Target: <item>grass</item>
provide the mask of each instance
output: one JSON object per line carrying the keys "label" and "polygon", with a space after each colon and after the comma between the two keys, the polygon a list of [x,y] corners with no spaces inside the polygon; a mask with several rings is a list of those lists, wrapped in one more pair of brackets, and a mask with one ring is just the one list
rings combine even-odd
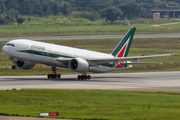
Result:
{"label": "grass", "polygon": [[[24,25],[19,26],[16,24],[0,26],[0,37],[17,37],[38,36],[70,36],[75,35],[73,36],[82,35],[116,35],[125,34],[130,27],[130,26],[124,26],[123,23],[125,21],[118,21],[118,24],[114,25],[108,25],[104,20],[92,21],[86,19],[76,18],[70,18],[54,16],[50,16],[52,17],[44,18],[40,18],[32,17],[32,20],[29,22],[27,21],[22,24]],[[131,22],[131,26],[138,27],[137,28],[137,34],[148,34],[169,33],[179,33],[180,31],[180,24],[172,25],[161,25],[158,27],[153,27],[150,25],[168,23],[179,22],[179,20],[157,19],[159,20],[151,19],[138,19],[136,20],[130,20]]]}
{"label": "grass", "polygon": [[112,91],[90,90],[57,90],[18,90],[14,89],[12,90],[0,91],[0,115],[8,115],[29,116],[38,117],[40,113],[49,112],[60,112],[60,116],[58,118],[78,119],[95,120],[152,120],[157,120],[161,119],[166,120],[179,120],[180,98],[180,94],[176,93],[155,93],[133,92]]}
{"label": "grass", "polygon": [[[177,55],[164,57],[154,58],[149,59],[141,60],[141,62],[161,62],[165,64],[163,65],[155,65],[135,66],[131,69],[120,71],[115,71],[118,72],[138,72],[159,71],[179,71],[180,69],[180,38],[135,38],[132,43],[128,56],[136,56],[162,54],[173,53],[177,53]],[[85,49],[102,52],[107,53],[111,53],[120,40],[118,39],[88,39],[86,40],[44,40],[44,42],[47,42],[57,44]],[[21,69],[13,70],[11,69],[11,65],[14,65],[13,64],[0,49],[0,55],[1,56],[0,61],[0,74],[1,76],[8,75],[46,75],[50,73],[51,73],[51,71],[50,67],[38,64],[31,70],[25,71],[27,70],[19,70]],[[57,73],[66,74],[72,74],[75,73],[69,70],[62,69],[58,69]],[[0,48],[4,45],[7,41],[0,41]],[[9,65],[8,70],[6,67],[6,63],[10,64]]]}

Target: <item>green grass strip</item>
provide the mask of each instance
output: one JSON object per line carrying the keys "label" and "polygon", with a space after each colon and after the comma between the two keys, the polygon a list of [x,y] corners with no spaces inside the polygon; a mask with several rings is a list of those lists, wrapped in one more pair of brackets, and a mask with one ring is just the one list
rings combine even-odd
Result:
{"label": "green grass strip", "polygon": [[40,113],[49,112],[59,112],[60,114],[59,118],[79,119],[94,120],[100,119],[113,120],[179,120],[180,104],[180,93],[156,93],[134,92],[112,91],[90,90],[18,90],[14,89],[10,90],[0,91],[0,114],[5,115],[33,116],[38,117]]}

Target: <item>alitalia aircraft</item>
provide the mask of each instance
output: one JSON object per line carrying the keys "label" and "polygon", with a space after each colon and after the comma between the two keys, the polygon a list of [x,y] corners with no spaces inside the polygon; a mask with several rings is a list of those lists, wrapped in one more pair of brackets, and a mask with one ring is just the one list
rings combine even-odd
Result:
{"label": "alitalia aircraft", "polygon": [[[87,72],[100,73],[101,73],[120,70],[127,69],[133,67],[132,65],[140,65],[159,64],[163,64],[161,63],[145,63],[139,62],[139,59],[145,59],[149,58],[166,56],[173,55],[171,54],[151,55],[147,56],[143,56],[127,57],[136,29],[135,27],[131,27],[129,30],[116,47],[112,52],[113,53],[109,54],[93,51],[82,49],[75,48],[59,45],[52,44],[41,42],[33,41],[25,39],[19,39],[10,41],[5,44],[2,49],[5,54],[12,60],[14,61],[14,66],[13,64],[12,69],[16,69],[16,67],[22,69],[27,70],[32,69],[35,65],[35,63],[38,63],[46,65],[51,67],[53,74],[49,74],[46,76],[50,79],[60,79],[61,75],[56,73],[57,68],[64,68],[69,69],[75,72],[79,72],[84,74],[78,75],[77,79],[90,79],[91,77],[90,75],[86,75]],[[135,61],[133,62],[130,61]]]}

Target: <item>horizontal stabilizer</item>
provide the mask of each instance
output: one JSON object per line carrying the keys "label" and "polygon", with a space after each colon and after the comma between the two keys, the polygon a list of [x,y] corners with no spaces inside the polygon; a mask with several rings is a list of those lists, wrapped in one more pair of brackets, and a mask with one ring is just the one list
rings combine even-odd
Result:
{"label": "horizontal stabilizer", "polygon": [[133,62],[131,63],[120,63],[123,65],[163,65],[163,63],[156,63],[144,62]]}

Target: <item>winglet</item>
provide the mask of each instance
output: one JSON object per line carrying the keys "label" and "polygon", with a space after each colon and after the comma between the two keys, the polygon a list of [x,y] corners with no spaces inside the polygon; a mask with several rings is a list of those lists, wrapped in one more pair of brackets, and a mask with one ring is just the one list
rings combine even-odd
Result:
{"label": "winglet", "polygon": [[115,57],[127,57],[131,44],[135,33],[136,29],[135,27],[131,27],[128,31],[124,37],[123,39],[122,37],[122,39],[116,47],[111,54]]}

